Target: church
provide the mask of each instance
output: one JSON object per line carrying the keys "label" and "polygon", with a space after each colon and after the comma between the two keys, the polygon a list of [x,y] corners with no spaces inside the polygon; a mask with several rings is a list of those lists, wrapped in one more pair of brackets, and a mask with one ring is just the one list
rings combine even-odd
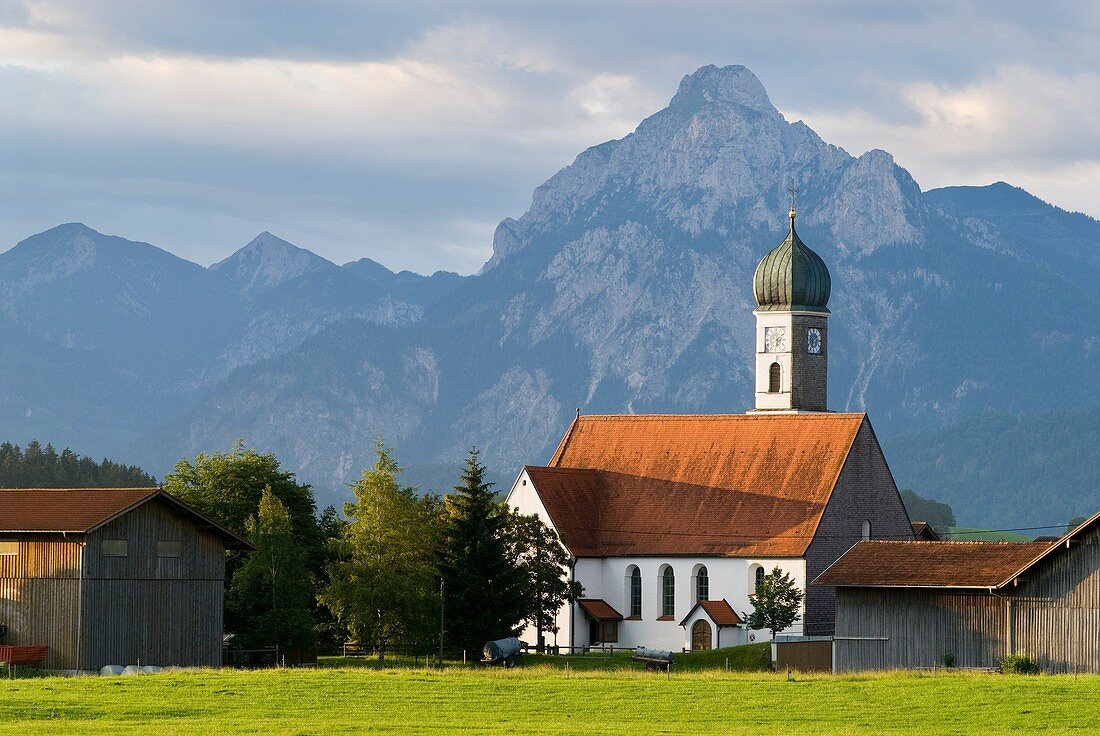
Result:
{"label": "church", "polygon": [[[777,567],[789,573],[806,594],[800,619],[784,635],[828,636],[834,633],[836,588],[809,584],[860,540],[912,540],[914,531],[868,417],[862,413],[833,413],[827,409],[830,274],[823,260],[798,238],[793,205],[788,236],[759,262],[752,281],[756,303],[755,408],[740,415],[577,415],[546,466],[524,466],[506,499],[519,513],[536,514],[556,531],[572,558],[568,575],[583,586],[583,597],[558,612],[558,633],[547,635],[547,645],[709,649],[766,640],[770,633],[748,630],[743,620],[752,609],[748,596],[767,572]],[[536,643],[536,631],[523,631],[522,640]]]}

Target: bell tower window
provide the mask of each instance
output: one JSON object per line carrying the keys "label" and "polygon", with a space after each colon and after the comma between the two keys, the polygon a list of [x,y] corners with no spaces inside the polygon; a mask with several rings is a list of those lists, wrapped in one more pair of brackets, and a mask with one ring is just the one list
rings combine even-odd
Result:
{"label": "bell tower window", "polygon": [[776,362],[771,364],[769,371],[769,393],[779,393],[781,390],[781,367],[779,363]]}

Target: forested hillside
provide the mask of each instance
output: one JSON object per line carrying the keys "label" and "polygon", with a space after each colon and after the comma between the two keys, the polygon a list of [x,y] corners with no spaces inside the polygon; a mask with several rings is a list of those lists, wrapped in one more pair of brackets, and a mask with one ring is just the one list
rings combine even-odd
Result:
{"label": "forested hillside", "polygon": [[950,504],[960,525],[1002,529],[1048,525],[1061,528],[1034,531],[1035,535],[1059,534],[1072,517],[1093,515],[1100,510],[1100,405],[1083,410],[1023,415],[985,414],[937,429],[882,440],[898,485],[914,489],[918,494]]}
{"label": "forested hillside", "polygon": [[0,488],[20,488],[29,487],[44,488],[67,487],[149,487],[157,485],[156,479],[137,466],[120,464],[105,458],[98,462],[87,456],[80,456],[67,448],[58,453],[50,443],[43,447],[36,441],[31,441],[24,449],[7,441],[0,445]]}

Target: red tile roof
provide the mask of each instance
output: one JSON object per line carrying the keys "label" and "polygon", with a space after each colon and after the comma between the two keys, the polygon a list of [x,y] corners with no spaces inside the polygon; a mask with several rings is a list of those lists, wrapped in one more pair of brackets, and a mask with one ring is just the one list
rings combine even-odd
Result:
{"label": "red tile roof", "polygon": [[0,489],[0,532],[51,532],[84,533],[115,517],[124,511],[158,493],[161,489],[155,488],[100,488]]}
{"label": "red tile roof", "polygon": [[547,468],[527,467],[538,494],[567,547],[576,556],[693,554],[739,556],[801,556],[808,546],[865,416],[861,414],[761,414],[737,415],[668,415],[582,416],[573,422]]}
{"label": "red tile roof", "polygon": [[997,587],[1051,546],[1047,543],[980,542],[865,541],[857,544],[812,582],[816,585],[870,587],[939,587],[984,588]]}
{"label": "red tile roof", "polygon": [[222,538],[230,549],[248,549],[253,547],[246,539],[227,529],[158,488],[38,488],[0,489],[0,534],[37,533],[88,533],[134,508],[154,499],[159,499],[186,513],[202,527],[207,528]]}
{"label": "red tile roof", "polygon": [[597,621],[622,621],[624,617],[603,599],[580,599],[576,602],[588,616]]}
{"label": "red tile roof", "polygon": [[925,521],[912,521],[911,526],[914,536],[917,541],[941,541],[941,537],[929,523]]}
{"label": "red tile roof", "polygon": [[742,620],[726,599],[719,600],[701,600],[690,610],[685,618],[679,624],[684,627],[697,609],[702,608],[706,614],[717,626],[722,627],[736,626],[742,624]]}

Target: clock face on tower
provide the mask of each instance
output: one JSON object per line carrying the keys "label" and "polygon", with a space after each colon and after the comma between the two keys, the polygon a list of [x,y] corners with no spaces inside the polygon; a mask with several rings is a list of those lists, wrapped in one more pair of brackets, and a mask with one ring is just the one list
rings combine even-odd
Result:
{"label": "clock face on tower", "polygon": [[822,342],[820,329],[816,328],[809,328],[807,335],[807,345],[808,353],[816,355],[821,353]]}
{"label": "clock face on tower", "polygon": [[764,334],[764,340],[765,352],[775,353],[780,352],[784,352],[787,350],[786,343],[786,331],[784,327],[765,327]]}

